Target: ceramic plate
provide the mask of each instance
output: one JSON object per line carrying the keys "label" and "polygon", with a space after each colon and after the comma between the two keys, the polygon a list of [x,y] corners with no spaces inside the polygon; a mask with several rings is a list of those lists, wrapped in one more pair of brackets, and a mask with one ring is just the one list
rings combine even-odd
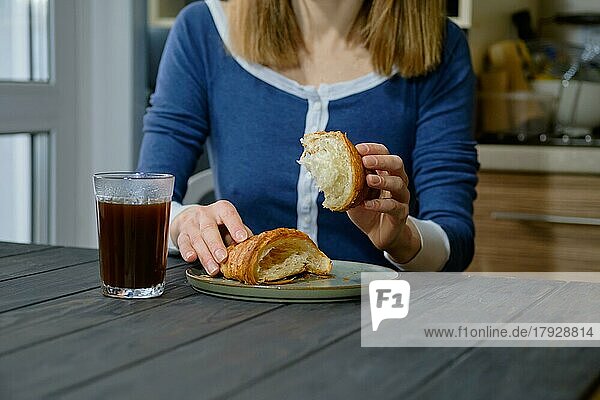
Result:
{"label": "ceramic plate", "polygon": [[233,280],[226,279],[222,277],[210,277],[202,268],[187,268],[186,273],[187,280],[193,288],[200,292],[221,297],[252,301],[305,303],[349,301],[360,297],[361,291],[360,272],[386,272],[390,275],[389,279],[397,278],[397,272],[382,266],[354,262],[334,260],[331,275],[327,277],[311,276],[299,278],[290,283],[277,285],[249,285]]}

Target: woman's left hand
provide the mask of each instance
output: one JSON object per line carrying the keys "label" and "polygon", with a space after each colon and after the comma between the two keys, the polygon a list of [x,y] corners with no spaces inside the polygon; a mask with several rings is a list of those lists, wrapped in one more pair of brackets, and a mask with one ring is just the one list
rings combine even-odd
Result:
{"label": "woman's left hand", "polygon": [[420,250],[420,238],[418,233],[407,224],[407,219],[409,212],[410,193],[408,189],[408,177],[405,171],[402,159],[396,155],[391,155],[385,145],[374,143],[363,143],[355,146],[362,157],[363,164],[368,170],[375,171],[377,174],[367,174],[366,181],[369,187],[380,190],[380,196],[375,199],[368,199],[362,204],[346,212],[354,224],[365,233],[377,248],[388,252],[394,260],[400,263],[405,263],[411,260]]}

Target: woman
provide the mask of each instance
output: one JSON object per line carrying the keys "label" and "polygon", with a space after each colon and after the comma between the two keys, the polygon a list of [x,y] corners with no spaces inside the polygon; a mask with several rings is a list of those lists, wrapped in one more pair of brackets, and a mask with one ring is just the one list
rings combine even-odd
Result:
{"label": "woman", "polygon": [[[145,133],[138,170],[172,172],[176,177],[170,238],[187,262],[199,259],[210,275],[218,274],[218,263],[226,259],[225,237],[240,243],[252,233],[280,227],[295,227],[308,233],[329,257],[400,267],[405,269],[461,271],[469,265],[473,252],[472,202],[475,196],[477,161],[471,130],[474,79],[464,33],[442,16],[442,0],[232,0],[228,2],[210,1],[192,4],[181,12],[172,29],[163,54],[156,89],[144,122]],[[305,133],[322,130],[344,130],[362,156],[364,166],[378,172],[367,176],[367,185],[380,190],[380,196],[345,213],[333,213],[321,207],[323,200],[307,172],[296,163],[302,151],[299,139]],[[188,179],[203,148],[207,146],[215,179],[217,198],[226,199],[207,206],[180,206]]]}

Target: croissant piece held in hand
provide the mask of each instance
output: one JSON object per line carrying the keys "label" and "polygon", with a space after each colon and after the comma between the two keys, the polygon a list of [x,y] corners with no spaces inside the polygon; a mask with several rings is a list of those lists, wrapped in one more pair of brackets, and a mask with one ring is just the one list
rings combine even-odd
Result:
{"label": "croissant piece held in hand", "polygon": [[306,272],[322,275],[328,275],[332,267],[332,262],[315,244],[305,233],[294,229],[279,228],[253,236],[245,241],[228,247],[228,257],[220,266],[223,275],[229,279],[234,279],[249,284],[259,284],[277,281]]}
{"label": "croissant piece held in hand", "polygon": [[334,211],[345,211],[362,203],[367,197],[370,190],[365,181],[366,172],[360,155],[345,133],[339,131],[306,133],[301,140],[304,150],[299,161],[308,171],[315,180],[320,190],[324,192],[325,199],[322,206]]}

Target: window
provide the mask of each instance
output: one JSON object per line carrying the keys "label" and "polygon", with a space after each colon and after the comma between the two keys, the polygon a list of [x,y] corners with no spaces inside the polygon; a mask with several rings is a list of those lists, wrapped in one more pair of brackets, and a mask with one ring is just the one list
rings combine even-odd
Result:
{"label": "window", "polygon": [[0,134],[0,168],[3,172],[3,176],[0,182],[0,220],[0,241],[30,242],[47,243],[49,235],[49,172],[50,168],[48,156],[49,152],[49,143],[48,132],[32,133]]}
{"label": "window", "polygon": [[47,82],[49,78],[49,23],[48,0],[0,0],[0,81],[25,82]]}
{"label": "window", "polygon": [[5,241],[31,242],[31,221],[32,217],[31,206],[32,185],[31,180],[31,136],[27,134],[11,134],[9,135],[0,135],[0,167],[3,172],[3,178],[0,182],[0,190],[3,194],[0,198],[0,240]]}
{"label": "window", "polygon": [[[12,200],[8,208],[30,203],[28,216],[19,219],[21,225],[30,227],[30,231],[17,234],[19,228],[11,222],[12,237],[26,238],[28,233],[32,242],[65,245],[94,246],[97,239],[91,173],[101,170],[133,168],[133,133],[139,128],[132,122],[134,110],[143,113],[144,97],[143,84],[145,65],[134,60],[144,55],[143,21],[145,17],[145,1],[19,0],[0,0],[0,135],[5,141],[3,146],[10,153],[20,149],[22,156],[1,167],[3,174],[16,174],[10,186],[0,181],[0,196],[9,191]],[[10,191],[21,192],[18,198]],[[9,225],[1,218],[0,225]]]}
{"label": "window", "polygon": [[[0,144],[0,170],[4,174],[0,184],[0,240],[9,241],[47,243],[50,239],[50,173],[51,169],[50,136],[51,123],[42,123],[48,127],[37,133],[35,126],[40,124],[33,121],[45,107],[37,99],[43,98],[45,93],[50,90],[50,45],[49,0],[0,0],[0,95]],[[33,97],[22,96],[23,92]]]}

